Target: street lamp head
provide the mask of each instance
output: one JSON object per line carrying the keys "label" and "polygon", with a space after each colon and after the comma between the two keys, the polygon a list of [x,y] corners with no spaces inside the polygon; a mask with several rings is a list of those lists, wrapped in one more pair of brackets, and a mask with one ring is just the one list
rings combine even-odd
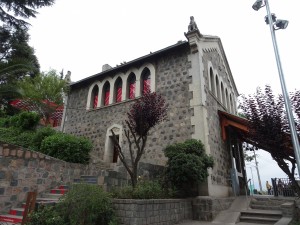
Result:
{"label": "street lamp head", "polygon": [[288,25],[289,21],[285,20],[277,20],[275,24],[276,28],[281,29],[286,29]]}
{"label": "street lamp head", "polygon": [[263,4],[263,0],[258,0],[253,4],[252,8],[257,11],[264,6]]}
{"label": "street lamp head", "polygon": [[[275,22],[276,22],[276,15],[273,13],[271,14],[272,24]],[[266,24],[269,24],[269,20],[268,16],[269,15],[265,16],[265,20]]]}

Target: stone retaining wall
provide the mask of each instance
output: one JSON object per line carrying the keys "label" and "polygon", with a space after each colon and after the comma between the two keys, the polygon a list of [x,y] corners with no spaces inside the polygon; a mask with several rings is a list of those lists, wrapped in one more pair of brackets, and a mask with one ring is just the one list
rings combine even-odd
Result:
{"label": "stone retaining wall", "polygon": [[118,217],[122,225],[172,225],[177,223],[185,219],[192,219],[192,200],[186,199],[158,199],[144,200],[122,199],[114,199],[113,201],[116,211]]}
{"label": "stone retaining wall", "polygon": [[235,199],[234,197],[222,198],[218,198],[206,196],[197,196],[193,201],[193,220],[210,221],[211,221],[215,218],[218,213],[229,208],[234,200]]}
{"label": "stone retaining wall", "polygon": [[[97,180],[97,184],[108,190],[116,186],[123,186],[128,184],[130,179],[123,165],[114,166],[114,168],[106,169],[100,166],[92,165],[86,165],[70,163],[54,158],[48,156],[41,153],[32,151],[21,147],[0,142],[0,212],[6,212],[11,206],[15,207],[24,202],[28,191],[36,190],[40,193],[46,192],[60,184],[68,184],[73,183],[74,179],[79,179],[83,175],[95,176]],[[140,163],[139,166],[139,175],[151,179],[155,178],[159,173],[161,167],[152,164]]]}
{"label": "stone retaining wall", "polygon": [[62,183],[69,183],[75,178],[80,178],[86,169],[86,166],[78,164],[67,163],[63,161],[47,156],[43,154],[19,147],[7,144],[0,143],[0,211],[4,211],[12,206],[16,206],[25,200],[28,191],[36,190],[40,193],[48,190]]}

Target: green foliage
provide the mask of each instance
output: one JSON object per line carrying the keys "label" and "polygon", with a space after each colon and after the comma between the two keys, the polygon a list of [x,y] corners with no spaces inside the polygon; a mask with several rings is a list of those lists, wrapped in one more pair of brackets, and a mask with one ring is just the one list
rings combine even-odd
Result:
{"label": "green foliage", "polygon": [[32,139],[32,146],[33,150],[39,151],[41,146],[42,141],[46,138],[55,134],[56,134],[56,131],[52,128],[48,126],[46,127],[45,127],[37,129]]}
{"label": "green foliage", "polygon": [[0,117],[0,127],[8,127],[9,125],[9,117]]}
{"label": "green foliage", "polygon": [[46,73],[42,73],[33,77],[26,77],[22,80],[18,82],[18,86],[23,93],[23,96],[30,105],[34,107],[34,111],[38,112],[42,117],[45,123],[45,124],[49,124],[51,116],[56,110],[59,107],[63,104],[63,93],[67,91],[68,87],[67,82],[59,76],[55,70],[51,70]]}
{"label": "green foliage", "polygon": [[40,150],[43,153],[51,156],[68,162],[77,163],[81,163],[85,164],[88,163],[89,159],[89,152],[90,152],[92,148],[92,144],[91,143],[88,139],[81,137],[77,137],[70,135],[61,133],[57,133],[53,135],[45,138],[42,142]]}
{"label": "green foliage", "polygon": [[13,116],[2,118],[0,120],[0,127],[12,127],[16,128],[20,130],[34,130],[38,124],[40,120],[40,119],[39,115],[33,112],[29,112],[23,111],[25,112],[22,112]]}
{"label": "green foliage", "polygon": [[35,132],[33,131],[26,131],[22,132],[18,135],[17,136],[15,135],[14,139],[13,144],[27,148],[30,148],[32,144],[32,140],[35,134]]}
{"label": "green foliage", "polygon": [[176,156],[181,153],[188,154],[196,155],[201,157],[205,155],[205,151],[204,146],[201,141],[198,141],[194,139],[189,139],[191,140],[186,140],[185,142],[167,146],[165,150],[164,151],[166,157],[171,158],[175,157]]}
{"label": "green foliage", "polygon": [[29,23],[25,21],[30,18],[35,18],[37,13],[37,9],[42,7],[49,6],[53,5],[55,1],[53,0],[38,0],[40,1],[32,0],[21,1],[17,0],[10,0],[8,1],[1,1],[0,10],[0,21],[7,27],[13,27],[17,29],[20,29],[28,26],[30,24]]}
{"label": "green foliage", "polygon": [[67,89],[67,84],[65,80],[61,79],[60,75],[54,70],[47,71],[49,72],[39,74],[33,78],[31,77],[27,77],[18,83],[18,85],[23,92],[23,94],[26,98],[30,99],[38,104],[42,104],[40,103],[45,100],[49,101],[58,105],[61,105],[63,102],[63,91]]}
{"label": "green foliage", "polygon": [[33,112],[30,112],[24,111],[10,118],[10,126],[12,126],[18,128],[22,130],[34,130],[38,124],[40,120],[40,116],[37,114]]}
{"label": "green foliage", "polygon": [[4,128],[0,127],[0,141],[28,148],[32,145],[32,141],[34,134],[34,132],[32,131],[24,131],[22,132],[18,129],[14,127],[6,128]]}
{"label": "green foliage", "polygon": [[170,198],[174,196],[174,191],[170,189],[165,189],[159,182],[155,181],[141,181],[143,182],[138,182],[135,188],[131,186],[127,186],[113,190],[112,193],[114,198],[125,199],[159,199]]}
{"label": "green foliage", "polygon": [[58,211],[55,207],[56,206],[44,206],[46,207],[41,206],[37,211],[35,211],[29,215],[29,217],[30,221],[25,224],[28,225],[65,225],[65,223],[63,220],[63,219]]}
{"label": "green foliage", "polygon": [[181,143],[168,146],[165,150],[165,154],[168,158],[167,166],[165,172],[165,176],[166,182],[172,183],[170,185],[187,194],[188,194],[189,190],[187,189],[200,182],[204,182],[208,175],[207,169],[213,167],[214,162],[212,156],[207,156],[204,149],[204,145],[198,140],[191,139]]}
{"label": "green foliage", "polygon": [[19,134],[20,133],[19,129],[17,129],[13,127],[8,128],[4,128],[0,127],[0,141],[2,141],[8,143],[14,144],[15,143],[15,139]]}
{"label": "green foliage", "polygon": [[115,220],[115,216],[112,202],[109,193],[105,192],[101,187],[95,185],[85,184],[75,184],[63,198],[61,202],[59,202],[57,206],[64,218],[65,224],[76,225],[112,225]]}

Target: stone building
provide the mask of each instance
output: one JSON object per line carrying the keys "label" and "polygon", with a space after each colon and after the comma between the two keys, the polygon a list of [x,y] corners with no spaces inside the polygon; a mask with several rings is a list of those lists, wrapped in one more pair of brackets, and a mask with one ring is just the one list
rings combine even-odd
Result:
{"label": "stone building", "polygon": [[162,150],[168,145],[181,142],[191,138],[200,140],[204,143],[207,154],[213,156],[215,163],[214,168],[210,170],[207,182],[199,187],[199,195],[221,197],[239,193],[242,181],[245,180],[245,174],[240,145],[236,134],[230,125],[235,124],[237,110],[236,102],[239,95],[221,42],[220,38],[215,36],[209,36],[201,34],[192,16],[188,29],[188,33],[184,33],[187,41],[181,41],[168,47],[114,67],[104,64],[102,72],[70,84],[71,88],[62,125],[62,130],[67,133],[88,137],[93,143],[94,148],[91,154],[91,163],[104,167],[116,169],[122,165],[114,151],[110,129],[114,129],[120,144],[123,148],[127,147],[123,132],[125,128],[124,123],[130,105],[145,92],[149,89],[153,92],[158,92],[164,97],[168,106],[168,118],[152,130],[148,139],[145,153],[141,161],[145,163],[157,165],[165,165],[166,159]]}

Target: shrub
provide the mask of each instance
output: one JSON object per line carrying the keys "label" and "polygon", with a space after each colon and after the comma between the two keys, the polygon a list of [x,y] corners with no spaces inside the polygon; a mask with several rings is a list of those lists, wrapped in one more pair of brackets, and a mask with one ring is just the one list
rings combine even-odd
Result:
{"label": "shrub", "polygon": [[[213,167],[213,159],[211,156],[207,156],[204,149],[204,145],[198,140],[191,139],[181,143],[168,146],[165,150],[165,154],[168,158],[167,166],[165,170],[165,175],[166,183],[170,183],[174,187],[180,191],[180,195],[186,196],[190,196],[196,194],[195,186],[200,182],[202,182],[207,178],[208,174],[207,168]],[[194,189],[195,193],[192,193]]]}
{"label": "shrub", "polygon": [[23,132],[22,132],[18,135],[15,134],[15,138],[14,136],[12,143],[13,144],[27,148],[30,148],[32,145],[32,141],[35,134],[35,132],[33,131],[25,131]]}
{"label": "shrub", "polygon": [[37,129],[35,135],[33,137],[32,142],[32,146],[33,150],[39,151],[41,146],[42,141],[47,137],[51,136],[57,133],[56,132],[56,131],[50,127],[48,126],[46,127],[45,127]]}
{"label": "shrub", "polygon": [[9,117],[1,117],[0,120],[0,127],[4,127],[4,128],[9,126]]}
{"label": "shrub", "polygon": [[75,225],[93,225],[97,224],[102,225],[112,225],[115,220],[115,216],[111,199],[109,193],[105,192],[101,187],[95,185],[87,184],[74,184],[71,188],[67,194],[63,198],[61,202],[59,202],[57,206],[60,211],[64,217],[66,224]]}
{"label": "shrub", "polygon": [[25,111],[11,117],[10,119],[9,126],[12,126],[18,128],[22,130],[34,130],[38,124],[40,120],[40,116],[36,113],[32,112],[27,112]]}
{"label": "shrub", "polygon": [[40,206],[40,208],[36,211],[32,212],[34,213],[29,214],[29,222],[26,223],[26,225],[66,225],[66,224],[63,220],[62,216],[61,215],[55,207],[56,206]]}
{"label": "shrub", "polygon": [[114,198],[125,199],[157,199],[170,198],[174,196],[174,191],[170,189],[166,189],[157,181],[141,181],[143,182],[138,182],[135,188],[131,186],[127,186],[113,190],[112,193]]}
{"label": "shrub", "polygon": [[88,139],[80,137],[76,137],[71,135],[61,133],[57,133],[55,134],[47,137],[42,141],[40,151],[43,153],[48,155],[68,162],[77,163],[81,163],[85,164],[88,163],[89,159],[89,152],[90,152],[92,148],[92,144],[91,143]]}
{"label": "shrub", "polygon": [[0,126],[0,140],[4,142],[11,143],[11,144],[15,143],[15,140],[18,135],[19,135],[20,131],[17,129],[13,127],[7,128],[1,128]]}

